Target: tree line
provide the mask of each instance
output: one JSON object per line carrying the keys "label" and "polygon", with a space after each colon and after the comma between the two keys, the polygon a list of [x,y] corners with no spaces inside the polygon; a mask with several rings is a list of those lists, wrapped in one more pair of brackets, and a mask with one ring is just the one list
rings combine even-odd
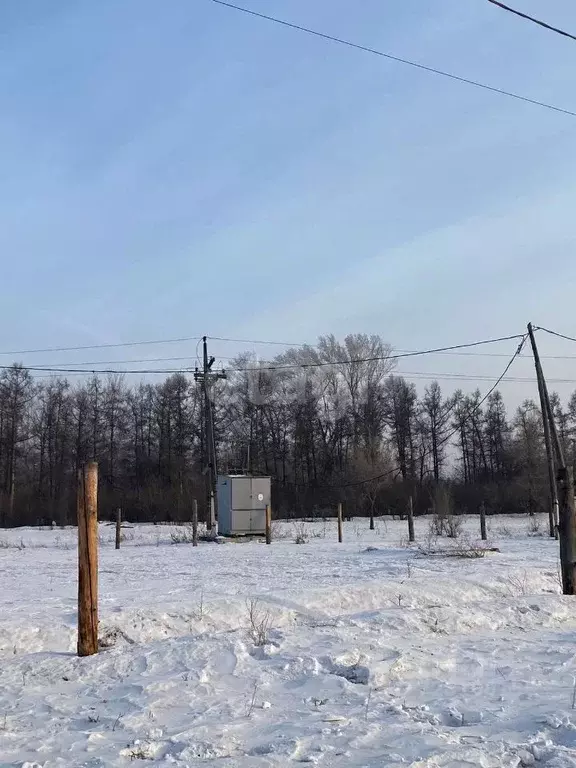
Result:
{"label": "tree line", "polygon": [[[500,391],[495,391],[484,401],[479,391],[446,395],[435,380],[419,394],[414,384],[395,373],[390,347],[378,336],[350,335],[340,342],[333,336],[320,337],[318,345],[293,348],[262,364],[250,352],[239,355],[230,367],[227,380],[216,384],[211,394],[214,405],[214,423],[220,472],[242,471],[273,476],[275,515],[306,516],[321,514],[342,500],[351,514],[404,514],[408,496],[413,495],[417,514],[433,509],[438,490],[448,491],[456,510],[473,512],[483,501],[490,512],[536,513],[548,509],[547,480],[541,416],[535,401],[527,400],[509,415]],[[158,382],[129,383],[119,374],[89,377],[72,383],[65,378],[34,379],[24,366],[16,364],[0,373],[0,523],[1,527],[52,522],[63,525],[75,522],[77,469],[87,460],[97,459],[100,469],[100,509],[103,518],[121,506],[127,519],[138,521],[181,521],[190,519],[192,498],[196,498],[205,512],[204,435],[201,392],[190,376],[178,372]],[[553,409],[565,450],[572,463],[576,457],[576,392],[565,405],[553,394]]]}

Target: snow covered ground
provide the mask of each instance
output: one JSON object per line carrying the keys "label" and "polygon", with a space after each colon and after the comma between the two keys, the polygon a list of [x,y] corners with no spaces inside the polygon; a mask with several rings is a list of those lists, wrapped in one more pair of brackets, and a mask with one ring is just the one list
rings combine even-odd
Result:
{"label": "snow covered ground", "polygon": [[[406,522],[379,521],[373,533],[364,519],[345,523],[345,544],[336,543],[336,523],[275,524],[276,541],[269,547],[260,542],[176,544],[188,532],[171,526],[136,526],[127,530],[121,551],[113,549],[114,528],[101,524],[100,575],[100,632],[105,648],[96,657],[76,658],[76,530],[0,530],[0,766],[204,766],[259,768],[307,763],[336,768],[457,768],[576,767],[576,601],[559,594],[557,543],[532,530],[527,519],[498,517],[489,519],[491,543],[500,549],[481,559],[423,556],[416,547],[405,547]],[[417,541],[427,545],[428,520],[416,520]],[[469,538],[477,538],[478,520],[466,520]]]}

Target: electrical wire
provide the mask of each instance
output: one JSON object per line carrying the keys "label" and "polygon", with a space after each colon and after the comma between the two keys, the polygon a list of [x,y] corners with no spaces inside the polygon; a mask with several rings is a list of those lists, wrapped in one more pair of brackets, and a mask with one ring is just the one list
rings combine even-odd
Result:
{"label": "electrical wire", "polygon": [[[482,398],[467,414],[467,419],[472,418],[475,414],[495,391],[503,380],[517,358],[520,355],[528,337],[528,334],[525,334],[513,355],[507,364],[504,370],[493,385],[485,394]],[[461,430],[461,424],[449,434],[442,439],[437,445],[437,449],[441,447]]]}
{"label": "electrical wire", "polygon": [[376,476],[362,480],[354,481],[339,485],[315,485],[294,483],[293,485],[310,488],[312,490],[340,490],[352,487],[356,487],[368,483],[378,481],[395,473],[399,473],[401,470],[396,466],[389,470]]}
{"label": "electrical wire", "polygon": [[[59,368],[68,365],[83,366],[96,365],[145,363],[150,362],[176,362],[190,360],[194,356],[199,362],[198,344],[202,341],[202,337],[185,337],[177,339],[172,339],[140,341],[71,347],[56,347],[52,348],[23,350],[8,352],[0,352],[3,356],[69,351],[77,351],[157,344],[198,341],[194,355],[156,358],[147,358],[91,361],[64,363],[46,363],[45,367]],[[398,359],[403,356],[436,355],[503,358],[508,356],[504,353],[450,351],[456,348],[448,348],[426,351],[399,349],[392,355],[392,359]],[[305,343],[301,343],[216,337],[207,337],[211,340],[217,341],[252,344],[274,345],[298,348],[314,348],[318,346]],[[561,360],[567,360],[576,359],[576,355],[542,355],[540,359]],[[217,360],[233,361],[244,353],[233,355],[216,355]],[[541,330],[575,341],[572,337],[565,337],[561,334],[541,328]],[[261,362],[274,366],[273,361],[267,360]],[[503,337],[503,342],[515,337]],[[480,345],[488,342],[476,342]],[[261,366],[253,370],[262,370]],[[501,340],[495,338],[494,343]],[[516,338],[522,338],[520,333]],[[341,361],[343,363],[352,361]]]}
{"label": "electrical wire", "polygon": [[[0,351],[1,356],[63,352],[81,351],[101,349],[106,349],[163,344],[182,343],[196,341],[196,356],[199,360],[198,348],[203,338],[202,336],[194,336],[176,338],[110,343],[64,347],[59,347],[28,349],[7,351]],[[305,346],[312,346],[307,344],[270,341],[238,339],[219,337],[206,337],[209,339],[216,341],[230,342],[252,344],[259,344],[300,347]],[[233,359],[220,356],[221,359]],[[178,359],[176,358],[165,358],[168,359]]]}
{"label": "electrical wire", "polygon": [[[57,372],[53,373],[48,372],[44,375],[34,373],[30,376],[35,380],[57,380],[61,377]],[[89,370],[84,370],[82,371],[74,371],[65,373],[66,378],[73,376],[85,376],[88,374],[92,374],[97,376],[102,373],[98,371],[94,372]],[[110,374],[122,375],[139,375],[141,371],[134,372],[118,370],[116,371],[109,371]],[[146,375],[162,375],[166,376],[167,372],[163,370],[153,370],[146,372]],[[185,375],[191,373],[191,371],[181,370],[168,372],[168,375],[181,374]]]}
{"label": "electrical wire", "polygon": [[264,364],[259,366],[251,367],[240,367],[228,369],[234,372],[245,372],[268,371],[317,368],[335,365],[346,365],[382,361],[390,361],[415,357],[462,349],[470,348],[524,338],[523,334],[516,334],[497,338],[424,350],[369,357],[335,361],[324,361],[282,364],[269,366]]}
{"label": "electrical wire", "polygon": [[526,342],[528,334],[525,334],[513,355],[502,373],[493,385],[475,407],[473,411],[477,410],[484,404],[497,388],[503,380],[517,358],[521,353]]}
{"label": "electrical wire", "polygon": [[[79,366],[118,365],[138,363],[170,362],[191,361],[192,355],[187,356],[156,358],[129,359],[119,360],[110,360],[88,361],[81,362],[71,361],[60,363],[44,363],[38,364],[43,367],[50,368],[58,368],[70,365],[81,367]],[[232,360],[236,359],[235,357],[217,356],[216,360]],[[188,369],[190,366],[186,366]]]}
{"label": "electrical wire", "polygon": [[[80,366],[121,365],[140,363],[172,362],[189,361],[192,356],[182,356],[155,358],[140,358],[132,359],[84,361],[80,362],[44,363],[42,367],[59,369],[68,365]],[[458,378],[468,378],[472,380],[493,380],[494,377],[482,374],[437,373],[413,371],[399,372],[404,378],[415,377],[422,377],[443,379],[448,380]],[[429,355],[469,357],[476,358],[508,358],[506,353],[460,352],[437,352],[429,351]],[[576,355],[540,355],[541,360],[576,360]],[[217,361],[236,361],[242,353],[233,356],[216,355]],[[506,381],[526,382],[536,380],[532,377],[507,377]],[[576,383],[576,379],[557,378],[548,380],[552,383]],[[399,349],[397,353],[416,354],[423,354],[414,350],[405,350]],[[261,362],[273,367],[273,361],[267,360]],[[561,337],[576,341],[570,337],[565,337],[561,335]],[[521,358],[530,362],[532,358]],[[196,363],[200,364],[199,359],[196,355]],[[160,369],[156,372],[162,373],[165,371]],[[233,373],[236,369],[229,368]],[[261,367],[254,370],[263,370]],[[277,343],[275,342],[261,342],[265,343]]]}
{"label": "electrical wire", "polygon": [[[449,373],[442,373],[415,371],[399,371],[392,375],[401,378],[417,378],[445,380],[480,381],[495,381],[498,377],[485,374]],[[537,381],[535,376],[533,377],[515,377],[513,378],[505,377],[506,381],[524,382],[525,383]]]}
{"label": "electrical wire", "polygon": [[[395,375],[408,381],[482,382],[492,382],[496,380],[495,376],[481,375],[424,373],[415,372],[399,372]],[[499,383],[522,384],[532,384],[536,382],[536,377],[511,377],[507,376]],[[189,375],[192,371],[188,369],[183,369],[168,372],[162,369],[148,371],[145,375],[164,375],[177,373],[185,375]],[[572,385],[576,384],[576,378],[553,378],[547,377],[548,384],[557,384]],[[34,379],[51,379],[58,378],[58,373],[50,373],[50,369],[42,369],[46,375],[34,375]],[[119,375],[139,375],[141,371],[133,371],[117,370],[107,372]],[[78,370],[65,374],[69,376],[84,376],[93,372],[89,370]],[[96,371],[95,376],[100,372]]]}
{"label": "electrical wire", "polygon": [[220,337],[213,336],[209,336],[207,340],[226,342],[242,343],[247,344],[270,345],[293,347],[316,346],[302,343],[271,341],[247,339],[240,339]]}
{"label": "electrical wire", "polygon": [[[335,365],[346,365],[380,361],[385,361],[409,358],[442,352],[470,348],[524,338],[523,334],[517,334],[502,337],[443,347],[412,352],[337,361],[320,361],[312,363],[300,363],[272,366],[263,366],[228,369],[232,372],[264,371],[317,368]],[[184,367],[176,369],[101,369],[81,370],[77,368],[44,365],[34,366],[23,366],[22,368],[33,372],[56,373],[131,374],[167,373],[166,374],[193,372],[191,367]],[[0,369],[10,369],[14,365],[0,365]]]}
{"label": "electrical wire", "polygon": [[32,349],[0,352],[1,356],[15,355],[45,353],[90,350],[96,349],[119,348],[124,347],[176,343],[195,341],[203,337],[183,337],[181,338],[139,341],[116,343],[112,343],[66,347],[58,347],[38,349]]}
{"label": "electrical wire", "polygon": [[[521,339],[516,350],[501,374],[479,402],[468,412],[467,418],[471,418],[482,406],[505,379],[507,374],[515,361],[521,353],[527,338],[527,333],[509,336],[430,350],[426,350],[401,354],[394,357],[410,357],[418,355],[435,354],[445,351],[501,342],[507,340]],[[191,369],[169,370],[107,370],[91,371],[61,368],[31,367],[22,366],[25,370],[44,373],[63,373],[84,375],[88,373],[99,374],[160,374],[189,373]],[[355,487],[380,480],[401,471],[398,466],[372,477],[339,485],[326,485],[312,486],[308,484],[293,483],[297,486],[320,490],[341,490],[351,487]],[[460,431],[460,425],[438,442],[437,448],[440,448]],[[437,374],[425,374],[417,372],[406,373],[405,378],[412,376],[423,376],[438,379],[442,376]],[[576,339],[542,328],[534,328],[574,341]],[[370,361],[376,359],[390,359],[378,357],[354,361],[342,361],[346,363]],[[466,374],[452,374],[456,378],[470,376]],[[0,369],[8,369],[13,366],[0,366]],[[316,365],[328,365],[332,363],[320,363]],[[534,379],[524,379],[529,382]],[[472,377],[479,380],[481,377]]]}
{"label": "electrical wire", "polygon": [[493,344],[500,343],[512,340],[525,339],[525,334],[515,334],[506,336],[449,346],[420,351],[398,353],[390,356],[390,359],[408,358],[430,354],[434,354],[458,350]]}
{"label": "electrical wire", "polygon": [[[401,468],[395,466],[394,468],[378,475],[366,479],[354,481],[340,485],[313,486],[309,484],[294,483],[293,485],[310,488],[312,490],[341,490],[351,487],[355,487],[380,480],[393,474],[401,472]],[[514,362],[521,353],[526,341],[528,334],[521,335],[520,343],[502,373],[498,378],[494,385],[488,390],[484,396],[467,414],[467,418],[471,418],[481,407],[504,379]],[[460,425],[449,434],[443,438],[437,445],[437,449],[440,448],[460,431]]]}
{"label": "electrical wire", "polygon": [[291,22],[222,0],[208,0],[221,6],[241,12],[245,14],[265,20],[332,42],[352,48],[403,64],[468,85],[550,110],[571,116],[576,118],[576,112],[534,99],[471,79],[467,78],[404,58],[387,53],[377,49],[366,46]]}
{"label": "electrical wire", "polygon": [[73,374],[92,374],[96,375],[121,374],[170,374],[191,373],[195,370],[191,368],[169,369],[84,369],[57,367],[35,366],[14,365],[0,365],[0,370],[9,370],[17,367],[21,370],[33,372]]}
{"label": "electrical wire", "polygon": [[[452,356],[477,357],[494,358],[508,358],[508,355],[504,353],[493,353],[471,352],[449,352],[443,353],[441,352],[437,355]],[[557,360],[576,360],[576,355],[540,355],[540,359]],[[522,357],[522,359],[532,361],[532,357]],[[399,349],[398,352],[407,352],[413,350],[403,350]],[[227,358],[231,360],[235,358]]]}
{"label": "electrical wire", "polygon": [[[39,364],[47,368],[58,368],[70,365],[78,366],[123,365],[139,363],[175,362],[190,361],[191,355],[185,356],[154,358],[144,358],[113,360],[97,360],[77,362],[73,361],[54,363],[50,362]],[[466,377],[476,380],[493,380],[494,377],[481,374],[437,373],[414,371],[400,372],[404,377],[413,376],[429,376],[449,379],[461,377]],[[458,352],[429,352],[430,355],[457,356],[463,356],[475,358],[508,358],[508,354],[500,353]],[[576,360],[576,355],[540,355],[541,360]],[[216,361],[236,361],[240,355],[230,356],[216,355]],[[535,378],[518,377],[514,379],[508,377],[506,381],[533,381]],[[556,379],[556,381],[570,383],[576,381],[571,379]],[[273,366],[273,361],[265,360],[260,363]],[[414,354],[415,350],[398,350],[399,353],[404,352]],[[196,357],[196,363],[200,368],[201,362]],[[532,358],[524,357],[522,359],[532,362]],[[232,373],[237,369],[229,368]]]}
{"label": "electrical wire", "polygon": [[[467,413],[467,418],[471,418],[481,407],[504,379],[516,359],[520,354],[523,348],[527,338],[527,334],[525,334],[513,355],[494,385],[490,388],[481,400]],[[339,490],[378,481],[395,473],[401,473],[400,467],[394,467],[393,469],[373,477],[337,486],[323,486],[334,490]],[[437,450],[440,448],[460,431],[460,425],[449,434],[443,438],[437,445]],[[313,486],[314,489],[318,488],[322,488],[322,486]]]}
{"label": "electrical wire", "polygon": [[567,340],[574,342],[576,342],[576,338],[567,335],[542,327],[536,327],[535,325],[534,330],[540,330],[551,335]]}
{"label": "electrical wire", "polygon": [[[404,373],[400,371],[397,375],[401,378],[409,379],[429,379],[443,381],[481,381],[486,382],[495,381],[496,377],[483,374],[477,375],[478,374],[436,373],[413,372],[409,371]],[[502,382],[519,383],[533,383],[537,381],[536,376],[530,377],[521,377],[517,376],[513,377],[505,376]],[[548,383],[576,384],[576,379],[562,378],[547,378]]]}
{"label": "electrical wire", "polygon": [[576,36],[561,29],[553,26],[545,22],[509,6],[498,0],[487,0],[492,4],[519,17],[534,23],[546,29],[576,41]]}

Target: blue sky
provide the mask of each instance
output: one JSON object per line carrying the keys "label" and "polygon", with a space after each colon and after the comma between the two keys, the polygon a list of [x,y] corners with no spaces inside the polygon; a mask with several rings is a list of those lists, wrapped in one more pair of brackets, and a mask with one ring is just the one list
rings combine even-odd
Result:
{"label": "blue sky", "polygon": [[[517,332],[530,320],[576,335],[575,303],[576,119],[491,94],[243,15],[205,0],[4,0],[0,5],[0,145],[0,247],[4,263],[0,312],[0,350],[105,343],[203,334],[312,343],[322,333],[377,332],[399,349],[434,346]],[[576,44],[514,17],[481,0],[245,0],[248,7],[576,111]],[[576,32],[574,0],[516,0],[516,6]],[[438,358],[404,369],[497,373],[503,360]],[[116,358],[194,354],[194,344],[118,352]],[[20,357],[28,363],[111,359],[111,354],[86,353]],[[550,362],[550,375],[576,378],[576,365],[569,361]],[[546,352],[576,354],[576,348],[546,341]],[[219,344],[216,352],[233,355],[239,346]],[[519,366],[518,375],[529,374],[528,360]]]}

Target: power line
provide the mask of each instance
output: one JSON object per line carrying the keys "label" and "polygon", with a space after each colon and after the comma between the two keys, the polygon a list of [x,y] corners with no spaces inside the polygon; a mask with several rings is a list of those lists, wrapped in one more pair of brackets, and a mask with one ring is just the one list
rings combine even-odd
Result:
{"label": "power line", "polygon": [[[443,347],[419,351],[336,361],[324,361],[283,364],[272,366],[264,365],[253,367],[230,368],[230,372],[250,372],[282,370],[316,368],[337,365],[359,364],[368,362],[385,361],[409,358],[442,352],[470,348],[524,338],[520,334]],[[193,372],[190,366],[177,369],[93,369],[84,371],[70,367],[50,366],[46,364],[38,366],[21,366],[27,370],[36,372],[55,373],[134,374],[164,373],[168,374]],[[11,369],[12,365],[0,365],[0,369]]]}
{"label": "power line", "polygon": [[[114,365],[123,365],[141,363],[174,362],[191,361],[191,355],[185,356],[113,360],[69,361],[56,363],[50,362],[39,364],[47,368],[58,368],[73,365],[78,367],[87,366]],[[509,357],[505,353],[460,352],[429,352],[428,355],[434,355],[452,357],[493,358],[501,359]],[[483,374],[478,375],[453,373],[446,372],[434,374],[429,374],[425,372],[405,372],[402,376],[415,375],[429,375],[441,377],[451,377],[468,376],[473,379],[492,378]],[[540,359],[555,360],[576,360],[576,355],[541,355]],[[216,355],[216,361],[236,361],[243,353],[234,356]],[[274,366],[274,360],[261,360],[260,364]],[[398,353],[421,354],[412,350],[398,350]],[[517,378],[518,381],[537,380],[534,378]],[[229,368],[232,372],[246,369],[239,369]],[[522,357],[522,359],[531,362],[530,358]],[[260,367],[253,370],[262,370]],[[507,381],[513,380],[507,377]]]}
{"label": "power line", "polygon": [[[410,381],[444,381],[467,382],[494,382],[497,377],[481,374],[434,373],[416,372],[398,372],[397,377]],[[110,374],[127,375],[161,375],[180,374],[189,375],[195,372],[190,369],[167,370],[159,369],[145,371],[137,370],[133,371],[123,369],[102,371],[98,370],[68,370],[65,375],[72,376],[84,376],[89,374],[100,375]],[[25,368],[30,371],[39,372],[47,375],[35,375],[34,378],[57,378],[58,374],[63,372],[63,369],[53,368],[45,368],[33,369]],[[536,377],[513,377],[507,376],[499,383],[515,383],[532,384],[536,381]],[[576,378],[552,378],[548,377],[547,381],[551,384],[576,384]],[[0,369],[8,370],[10,366],[0,366]]]}
{"label": "power line", "polygon": [[382,361],[390,361],[451,351],[504,342],[523,338],[523,334],[517,334],[508,336],[449,346],[417,351],[392,354],[369,357],[335,361],[327,361],[305,362],[282,364],[270,366],[264,364],[256,367],[239,367],[230,370],[237,372],[248,372],[286,370],[298,368],[304,369],[315,368],[337,365],[346,365]]}
{"label": "power line", "polygon": [[515,334],[506,336],[473,342],[454,345],[420,351],[399,353],[389,356],[393,359],[407,358],[412,357],[446,352],[471,348],[525,338],[524,334]]}
{"label": "power line", "polygon": [[[140,371],[118,370],[101,371],[83,370],[66,371],[66,377],[73,376],[84,376],[91,374],[96,376],[109,374],[126,375],[138,375],[142,374],[149,375],[163,375],[186,374],[192,374],[191,370],[178,370],[170,371],[160,370]],[[59,378],[60,371],[52,369],[38,369],[42,371],[42,374],[33,373],[32,378],[37,379],[48,379],[53,380]],[[0,366],[0,370],[8,368],[5,366]],[[29,371],[33,369],[24,369]]]}
{"label": "power line", "polygon": [[301,343],[272,341],[261,340],[228,338],[222,337],[208,336],[207,339],[213,341],[229,342],[249,344],[268,345],[273,345],[291,347],[316,346]]}
{"label": "power line", "polygon": [[38,349],[32,349],[0,352],[1,356],[30,354],[88,350],[150,345],[187,342],[199,340],[203,337],[183,337],[181,338],[167,339],[112,343],[66,347],[57,347]]}
{"label": "power line", "polygon": [[[40,365],[47,370],[51,368],[58,369],[71,365],[78,366],[122,365],[139,363],[175,362],[190,361],[191,355],[183,356],[155,358],[140,358],[132,359],[84,361],[80,362],[72,361],[57,363],[48,362]],[[407,379],[411,376],[428,377],[436,377],[440,379],[465,378],[476,380],[493,380],[493,377],[484,374],[436,373],[412,371],[399,373]],[[450,356],[462,356],[476,358],[508,358],[507,354],[499,353],[464,352],[428,352],[429,355]],[[541,355],[540,359],[555,360],[576,360],[576,355]],[[222,361],[236,361],[241,354],[233,356],[216,355],[216,359]],[[506,381],[535,381],[535,377],[507,377]],[[576,379],[557,379],[547,379],[559,383],[576,383]],[[424,354],[413,350],[398,350],[399,353],[416,354]],[[273,365],[273,361],[267,360],[260,362]],[[162,373],[167,372],[163,369],[158,369],[154,372]],[[231,369],[232,372],[246,369]],[[0,368],[8,368],[13,366],[0,366]],[[188,366],[180,370],[189,370]],[[262,370],[260,367],[253,370]],[[78,371],[79,374],[87,371]],[[530,360],[524,357],[521,359]],[[561,337],[571,339],[571,337]]]}
{"label": "power line", "polygon": [[[411,356],[437,353],[441,351],[471,347],[520,338],[520,343],[500,376],[480,401],[468,412],[467,417],[471,418],[481,407],[504,379],[516,359],[521,353],[527,336],[519,334],[476,342],[431,350],[426,350],[399,355],[395,357]],[[36,367],[29,367],[21,366],[27,370],[44,373],[58,373],[81,374],[91,373],[98,374],[128,374],[133,373],[146,374],[189,373],[191,370],[136,370],[132,371],[120,370],[80,371],[76,369]],[[380,480],[393,474],[401,471],[399,467],[395,467],[376,476],[339,485],[311,486],[315,489],[342,490],[351,487],[355,487]],[[441,440],[438,444],[439,448],[450,440],[460,429],[460,425]],[[296,484],[303,487],[310,487],[310,484]],[[0,366],[0,369],[7,369],[12,366]],[[555,335],[561,335],[551,331],[546,331]],[[416,371],[410,375],[420,375]],[[575,341],[571,337],[563,337]]]}
{"label": "power line", "polygon": [[576,41],[576,36],[561,29],[553,26],[545,22],[509,6],[497,0],[489,0],[487,1],[500,8],[524,19],[534,23],[548,30],[556,33]]}
{"label": "power line", "polygon": [[[508,355],[504,353],[494,353],[472,352],[441,352],[436,354],[444,356],[457,356],[472,357],[495,358],[508,358]],[[576,355],[540,355],[540,359],[557,360],[576,360]],[[528,360],[533,363],[531,358],[523,356],[521,359]],[[400,350],[399,348],[398,352],[407,352],[413,350]]]}
{"label": "power line", "polygon": [[476,406],[473,410],[477,410],[487,401],[490,396],[504,379],[518,356],[520,355],[527,339],[527,334],[525,334],[513,355],[500,376]]}
{"label": "power line", "polygon": [[[475,414],[496,390],[500,384],[505,378],[508,372],[517,358],[521,353],[526,341],[528,334],[524,334],[520,343],[503,371],[494,384],[485,394],[477,404],[467,413],[466,418],[469,419]],[[456,435],[462,427],[459,425],[450,433],[439,442],[437,448],[442,446]]]}
{"label": "power line", "polygon": [[[289,347],[300,349],[307,347],[317,349],[319,345],[306,342],[287,342],[266,340],[242,339],[223,337],[208,336],[207,338],[212,341],[229,342],[247,344],[270,345]],[[507,353],[485,353],[463,352],[441,352],[429,352],[429,354],[464,356],[492,357],[497,358],[508,358]],[[568,355],[556,355],[554,356],[541,356],[542,359],[576,359],[576,355],[572,356]],[[418,351],[409,349],[397,349],[396,352],[417,355],[422,353]],[[224,360],[233,360],[245,353],[241,352],[236,355],[230,356],[218,355],[218,358]],[[172,360],[187,359],[189,358],[164,358],[165,361]],[[141,362],[139,361],[128,361],[131,362]],[[264,362],[273,362],[271,361],[261,361]]]}
{"label": "power line", "polygon": [[318,485],[310,486],[310,484],[303,484],[297,483],[296,485],[309,488],[315,490],[341,490],[352,487],[355,487],[380,480],[393,474],[401,471],[400,468],[396,466],[389,470],[376,476],[361,480],[354,481],[339,485]]}
{"label": "power line", "polygon": [[557,112],[576,117],[576,112],[534,99],[509,91],[429,66],[344,39],[327,34],[307,27],[265,14],[222,0],[209,0],[213,3],[262,19],[320,38],[400,63],[465,84]]}
{"label": "power line", "polygon": [[[59,363],[46,363],[38,364],[43,367],[50,368],[56,368],[65,367],[69,365],[78,366],[83,366],[116,365],[121,365],[139,363],[170,362],[191,361],[191,355],[186,356],[155,358],[129,359],[119,360],[106,360],[78,362],[74,361],[70,361]],[[235,360],[237,357],[221,356],[217,356],[216,360]],[[185,367],[187,370],[190,366]]]}
{"label": "power line", "polygon": [[[403,359],[419,356],[446,354],[466,354],[479,356],[483,353],[460,353],[452,351],[525,338],[519,334],[439,348],[415,351],[408,351],[391,355],[369,357],[336,361],[323,361],[270,365],[242,368],[230,368],[229,372],[255,372],[314,368]],[[93,361],[70,364],[77,367],[69,367],[65,364],[42,364],[35,366],[21,365],[20,367],[31,372],[46,374],[93,375],[114,375],[189,374],[195,372],[192,366],[183,366],[179,368],[135,369],[108,368],[104,369],[94,368],[81,369],[79,366],[134,363],[139,362],[157,362],[189,360],[190,356],[167,358],[122,360],[118,361]],[[423,379],[453,381],[494,381],[495,377],[484,374],[414,371],[399,372],[395,375],[408,379]],[[511,361],[503,375],[496,379],[495,388],[504,380],[519,383],[529,383],[534,381],[534,377],[506,377]],[[556,336],[576,342],[576,338],[571,337],[543,328],[535,328]],[[567,384],[576,383],[576,379],[566,378],[553,378],[549,382]],[[575,356],[550,356],[549,359],[575,359]],[[11,365],[0,365],[0,370],[8,370],[15,366]],[[505,356],[494,352],[492,356]],[[219,357],[223,360],[235,358]],[[514,359],[521,353],[516,352]]]}
{"label": "power line", "polygon": [[[192,373],[193,369],[189,368],[171,369],[84,369],[57,367],[16,365],[20,370],[24,370],[32,372],[72,374],[92,374],[97,375],[120,374],[171,374]],[[0,365],[0,370],[9,370],[15,367],[14,363],[13,365]]]}
{"label": "power line", "polygon": [[[175,343],[182,343],[192,341],[201,342],[202,337],[180,337],[182,338],[161,339],[65,347],[41,348],[0,352],[2,356],[74,351],[80,351]],[[457,347],[423,351],[399,349],[391,358],[396,359],[402,356],[429,354],[463,356],[472,356],[502,358],[507,357],[505,353],[471,352],[454,351]],[[78,362],[71,363],[78,366],[88,365],[127,364],[146,362],[168,362],[189,360],[191,356],[184,356],[96,361]],[[209,336],[208,339],[216,341],[252,344],[272,345],[299,348],[317,348],[317,345],[299,342],[286,342],[266,340],[242,339]],[[576,359],[576,355],[542,355],[541,359],[562,360]],[[236,355],[217,355],[218,360],[236,360],[242,353]],[[576,341],[573,337],[565,336],[543,328],[535,328],[572,341]],[[46,363],[49,367],[60,368],[68,363],[58,364]],[[518,335],[517,337],[504,337],[502,341],[522,337]],[[480,345],[488,342],[476,342]],[[495,338],[494,343],[501,340]],[[464,348],[470,345],[463,345]]]}
{"label": "power line", "polygon": [[[502,373],[498,378],[496,382],[486,393],[483,397],[467,414],[467,418],[471,418],[481,407],[504,379],[516,359],[520,354],[524,346],[527,337],[527,333],[521,337],[521,341]],[[393,474],[401,472],[401,468],[396,466],[394,468],[378,475],[366,479],[354,481],[340,485],[324,486],[313,486],[302,484],[295,484],[302,487],[308,487],[315,490],[320,489],[339,490],[362,485],[380,480]],[[461,430],[459,426],[438,442],[437,448],[441,447],[452,438]]]}
{"label": "power line", "polygon": [[557,337],[574,342],[576,342],[576,338],[569,336],[563,334],[552,330],[547,329],[543,327],[534,327],[534,330],[540,330]]}
{"label": "power line", "polygon": [[[485,374],[449,373],[441,373],[414,371],[409,371],[405,372],[399,371],[396,375],[400,378],[404,378],[408,379],[413,378],[419,379],[420,378],[425,379],[465,381],[495,381],[498,377]],[[536,381],[536,376],[532,377],[505,377],[506,381],[527,383]],[[572,382],[576,383],[576,379],[568,380],[558,380],[568,383]]]}
{"label": "power line", "polygon": [[[501,359],[508,358],[508,355],[504,353],[474,352],[452,352],[429,352],[428,354],[433,355],[454,357],[491,358],[496,358]],[[540,355],[540,359],[555,360],[576,360],[576,355]],[[216,356],[221,360],[236,360],[244,354],[242,351],[240,354],[227,356],[221,355]],[[394,353],[414,353],[419,354],[417,350],[397,348]],[[268,363],[273,364],[273,360],[267,359],[259,361],[262,363]],[[188,359],[190,358],[163,358],[167,361],[171,360]],[[523,356],[521,359],[528,360],[532,363],[531,358]],[[310,345],[303,344],[300,349],[306,346],[310,347]],[[138,361],[128,361],[132,363]]]}
{"label": "power line", "polygon": [[[3,351],[0,352],[1,356],[47,353],[119,348],[152,345],[179,343],[183,343],[192,341],[201,342],[203,337],[201,336],[195,336],[191,337],[186,337],[125,342],[96,344],[66,347],[58,347]],[[217,341],[253,344],[274,345],[292,347],[296,347],[311,346],[301,343],[294,343],[271,341],[227,338],[221,337],[206,337],[212,340]],[[234,359],[222,356],[218,356],[222,359]],[[168,360],[177,358],[165,358]]]}
{"label": "power line", "polygon": [[[357,364],[378,361],[394,360],[469,348],[522,338],[521,334],[432,349],[371,357],[336,361],[321,361],[315,362],[231,368],[231,372],[241,372],[323,367],[331,365]],[[46,365],[31,366],[21,365],[28,371],[55,373],[72,373],[116,374],[120,373],[135,374],[164,373],[168,374],[189,372],[193,370],[189,365],[178,369],[92,369],[83,371],[72,367],[44,364]],[[167,339],[162,342],[128,342],[123,345],[135,345],[151,343],[165,343]],[[0,365],[0,369],[10,369],[14,365]],[[99,363],[73,363],[70,365],[90,365]],[[152,362],[150,359],[142,362]],[[15,353],[0,353],[4,354],[17,354]]]}

